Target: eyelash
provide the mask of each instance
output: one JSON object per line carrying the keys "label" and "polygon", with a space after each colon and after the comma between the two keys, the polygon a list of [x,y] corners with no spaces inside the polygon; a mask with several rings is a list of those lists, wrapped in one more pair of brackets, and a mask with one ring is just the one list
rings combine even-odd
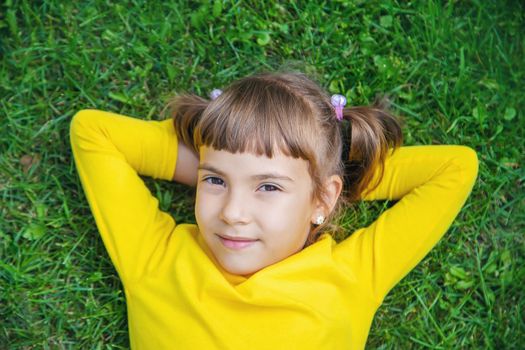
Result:
{"label": "eyelash", "polygon": [[210,177],[212,176],[203,178],[203,181],[206,182],[211,185],[223,185],[221,184],[213,183],[213,181],[208,181],[211,180],[219,180],[223,183],[225,182],[221,179],[217,177]]}
{"label": "eyelash", "polygon": [[[211,185],[215,185],[220,186],[224,185],[224,181],[221,179],[217,177],[209,176],[210,177],[206,177],[201,180]],[[259,187],[260,188],[265,187],[269,187],[274,188],[271,190],[267,190],[262,192],[271,192],[282,191],[279,187],[273,184],[264,184]],[[221,181],[221,184],[213,183],[214,180],[218,180]]]}

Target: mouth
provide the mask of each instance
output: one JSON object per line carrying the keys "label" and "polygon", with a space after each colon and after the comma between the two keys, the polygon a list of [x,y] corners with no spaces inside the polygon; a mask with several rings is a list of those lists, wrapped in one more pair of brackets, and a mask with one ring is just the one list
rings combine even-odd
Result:
{"label": "mouth", "polygon": [[256,243],[260,239],[255,239],[244,237],[239,237],[227,236],[219,235],[217,234],[218,237],[223,245],[228,248],[237,250],[246,248]]}

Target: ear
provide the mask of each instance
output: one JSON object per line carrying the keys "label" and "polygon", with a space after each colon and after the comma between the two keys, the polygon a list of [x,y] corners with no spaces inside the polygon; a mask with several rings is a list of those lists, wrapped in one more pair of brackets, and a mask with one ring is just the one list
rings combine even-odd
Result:
{"label": "ear", "polygon": [[315,222],[316,218],[321,215],[325,218],[331,213],[340,195],[342,190],[343,184],[341,177],[337,175],[332,175],[325,181],[323,186],[325,194],[323,202],[320,198],[316,200],[316,207],[313,214],[312,222]]}

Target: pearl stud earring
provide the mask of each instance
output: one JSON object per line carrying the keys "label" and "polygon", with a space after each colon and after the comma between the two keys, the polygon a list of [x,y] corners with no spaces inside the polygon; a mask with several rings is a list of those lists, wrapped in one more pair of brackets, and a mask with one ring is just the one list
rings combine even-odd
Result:
{"label": "pearl stud earring", "polygon": [[319,225],[323,224],[325,220],[324,216],[320,215],[319,214],[316,218],[314,223],[317,225]]}

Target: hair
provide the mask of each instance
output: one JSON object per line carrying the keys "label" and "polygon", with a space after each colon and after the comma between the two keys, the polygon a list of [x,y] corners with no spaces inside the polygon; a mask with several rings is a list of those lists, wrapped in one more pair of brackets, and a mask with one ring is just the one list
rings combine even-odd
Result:
{"label": "hair", "polygon": [[355,203],[378,186],[384,174],[384,162],[390,150],[394,151],[404,142],[400,122],[386,111],[384,104],[376,103],[372,106],[358,106],[343,108],[343,122],[337,120],[328,94],[315,82],[302,73],[293,72],[262,73],[240,79],[228,86],[219,97],[211,101],[192,94],[180,94],[169,100],[166,108],[173,119],[178,138],[197,153],[202,145],[234,153],[249,152],[270,157],[277,151],[289,156],[306,160],[313,185],[311,196],[325,202],[324,180],[333,175],[339,175],[344,182],[343,191],[336,206],[322,225],[313,225],[304,247],[314,243],[322,232],[338,229],[331,223],[343,205]]}

